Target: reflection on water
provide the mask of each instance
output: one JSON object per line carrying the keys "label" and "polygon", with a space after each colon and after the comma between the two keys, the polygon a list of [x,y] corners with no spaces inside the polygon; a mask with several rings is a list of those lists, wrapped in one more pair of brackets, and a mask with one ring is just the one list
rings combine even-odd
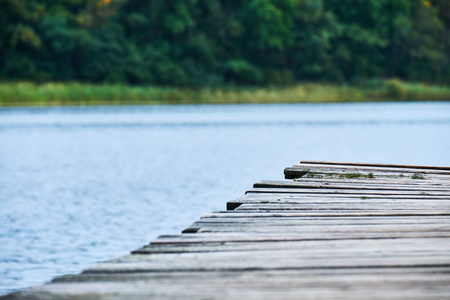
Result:
{"label": "reflection on water", "polygon": [[204,213],[225,208],[226,202],[240,196],[255,182],[262,179],[282,179],[283,168],[304,159],[438,165],[450,165],[450,103],[390,103],[368,104],[181,106],[0,109],[0,284],[0,294],[46,281],[57,275],[76,273],[96,262],[125,254],[162,234],[178,233]]}

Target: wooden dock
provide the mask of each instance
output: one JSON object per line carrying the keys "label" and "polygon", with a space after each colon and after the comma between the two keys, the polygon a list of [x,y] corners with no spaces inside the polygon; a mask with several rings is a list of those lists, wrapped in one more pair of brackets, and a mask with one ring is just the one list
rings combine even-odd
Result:
{"label": "wooden dock", "polygon": [[216,211],[202,217],[179,235],[162,236],[146,246],[133,252],[129,255],[98,264],[78,275],[69,275],[57,278],[50,283],[0,298],[5,299],[251,299],[450,299],[450,167],[442,167],[340,163],[306,161],[284,170],[288,181],[263,181],[258,183],[242,197],[227,203],[227,211]]}

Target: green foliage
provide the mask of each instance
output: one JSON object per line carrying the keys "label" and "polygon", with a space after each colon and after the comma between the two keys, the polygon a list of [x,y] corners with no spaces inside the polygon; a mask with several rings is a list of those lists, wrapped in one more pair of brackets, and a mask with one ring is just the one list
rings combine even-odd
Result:
{"label": "green foliage", "polygon": [[417,179],[424,180],[425,178],[425,174],[421,173],[414,173],[411,178],[413,179]]}
{"label": "green foliage", "polygon": [[[240,88],[234,87],[218,88],[175,88],[146,86],[132,86],[120,84],[100,84],[60,83],[48,83],[38,84],[27,82],[18,82],[14,83],[0,83],[0,106],[34,106],[67,105],[156,104],[165,104],[182,103],[186,104],[201,103],[219,104],[226,103],[292,103],[296,102],[313,103],[333,102],[398,100],[402,99],[392,97],[385,84],[366,86],[348,86],[324,84],[302,84],[286,87],[278,87],[262,88],[252,87]],[[409,100],[450,100],[450,88],[448,87],[401,83],[407,91]],[[374,175],[370,173],[366,175],[356,174],[316,174],[308,171],[307,177],[346,178],[365,178],[374,179]]]}
{"label": "green foliage", "polygon": [[372,172],[366,175],[367,174],[355,173],[343,173],[345,174],[339,173],[328,173],[320,174],[315,172],[311,172],[308,168],[301,177],[302,178],[324,178],[331,179],[335,178],[340,179],[358,179],[362,178],[369,179],[375,179],[375,177]]}
{"label": "green foliage", "polygon": [[229,60],[226,65],[226,77],[229,82],[239,83],[256,84],[261,83],[263,76],[259,69],[251,65],[247,62],[243,60]]}
{"label": "green foliage", "polygon": [[[288,86],[300,81],[314,81],[359,84],[373,78],[396,78],[413,81],[436,82],[447,85],[450,80],[450,1],[444,0],[207,0],[0,0],[0,80],[29,80],[38,82],[57,81],[75,81],[97,83],[114,83],[187,87],[216,87],[230,85],[244,85]],[[384,85],[393,98],[409,99],[411,87],[393,80]]]}
{"label": "green foliage", "polygon": [[399,99],[404,100],[407,98],[408,94],[407,90],[400,80],[396,79],[391,79],[393,80],[389,80],[386,82],[387,92],[389,96],[395,99]]}

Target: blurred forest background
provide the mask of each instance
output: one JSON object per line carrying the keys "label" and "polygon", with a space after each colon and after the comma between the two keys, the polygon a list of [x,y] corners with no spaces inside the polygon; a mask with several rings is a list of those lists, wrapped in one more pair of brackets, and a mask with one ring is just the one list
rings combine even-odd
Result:
{"label": "blurred forest background", "polygon": [[105,82],[181,86],[218,86],[230,83],[256,85],[289,84],[300,81],[350,82],[374,78],[396,77],[407,80],[446,83],[450,81],[450,1],[444,0],[169,0],[0,0],[0,78],[6,80]]}
{"label": "blurred forest background", "polygon": [[450,80],[450,0],[165,0],[0,0],[0,80],[4,82],[29,81],[37,83],[58,82],[104,83],[142,86],[146,85],[185,88],[237,86],[291,86],[299,82],[314,82],[338,84],[358,84],[377,79],[397,78],[401,80],[436,84],[447,87]]}

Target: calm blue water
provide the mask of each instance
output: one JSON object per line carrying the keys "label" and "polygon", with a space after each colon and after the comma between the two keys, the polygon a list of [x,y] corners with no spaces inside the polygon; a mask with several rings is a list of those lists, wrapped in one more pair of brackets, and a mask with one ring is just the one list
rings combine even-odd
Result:
{"label": "calm blue water", "polygon": [[450,165],[450,103],[435,103],[292,105],[169,106],[6,109],[0,109],[0,294],[45,282],[58,275],[78,272],[97,262],[126,254],[163,234],[178,233],[205,213],[225,208],[226,202],[240,196],[257,181],[263,179],[283,179],[283,168],[304,159],[434,165]]}

